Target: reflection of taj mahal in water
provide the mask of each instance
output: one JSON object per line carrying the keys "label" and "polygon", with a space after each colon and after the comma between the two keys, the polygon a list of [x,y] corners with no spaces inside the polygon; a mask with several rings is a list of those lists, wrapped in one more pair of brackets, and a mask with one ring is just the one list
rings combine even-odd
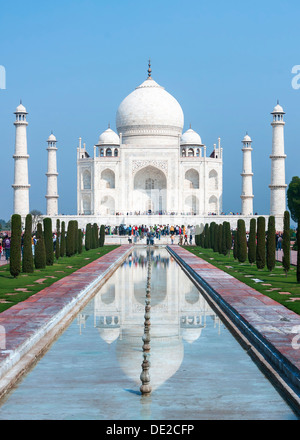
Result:
{"label": "reflection of taj mahal in water", "polygon": [[[151,289],[151,352],[150,356],[151,362],[150,374],[152,388],[155,389],[176,373],[182,363],[184,355],[184,344],[192,344],[201,338],[201,334],[206,331],[207,320],[212,320],[217,336],[220,331],[220,320],[212,310],[192,282],[188,280],[184,273],[166,250],[159,249],[152,251],[152,266],[155,280]],[[106,283],[95,297],[78,317],[80,332],[84,332],[85,323],[88,318],[93,320],[93,326],[97,329],[102,340],[109,345],[114,344],[119,365],[125,374],[136,383],[140,383],[142,341],[145,305],[145,281],[147,274],[147,259],[146,250],[139,249],[138,254],[134,252],[121,267]],[[136,273],[133,282],[133,267]]]}

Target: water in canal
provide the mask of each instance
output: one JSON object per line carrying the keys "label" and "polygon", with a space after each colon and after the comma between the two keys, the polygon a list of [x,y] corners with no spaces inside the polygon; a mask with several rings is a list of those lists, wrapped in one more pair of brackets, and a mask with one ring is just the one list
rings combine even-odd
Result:
{"label": "water in canal", "polygon": [[297,419],[294,413],[242,348],[164,247],[152,249],[151,306],[151,334],[150,373],[152,395],[147,397],[140,394],[142,364],[147,265],[147,247],[135,250],[118,269],[30,372],[25,376],[0,405],[0,419],[42,419],[169,420],[254,419]]}

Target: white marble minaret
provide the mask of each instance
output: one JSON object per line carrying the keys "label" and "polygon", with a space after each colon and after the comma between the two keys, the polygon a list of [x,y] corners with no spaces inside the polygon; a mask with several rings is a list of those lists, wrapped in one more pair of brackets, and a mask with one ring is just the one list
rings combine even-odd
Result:
{"label": "white marble minaret", "polygon": [[28,123],[26,120],[27,113],[25,107],[20,103],[15,112],[16,118],[14,124],[16,128],[15,147],[15,152],[13,156],[14,160],[14,182],[12,186],[14,190],[14,206],[13,211],[15,214],[19,214],[24,218],[29,212],[29,190],[30,186],[28,183],[28,160],[29,156],[27,153],[27,127]]}
{"label": "white marble minaret", "polygon": [[48,167],[46,175],[47,177],[47,192],[46,196],[47,204],[47,216],[54,216],[58,215],[58,202],[57,179],[58,174],[57,171],[57,159],[56,154],[57,150],[56,143],[56,137],[51,133],[47,141],[48,145],[47,149],[48,153]]}
{"label": "white marble minaret", "polygon": [[251,155],[253,150],[251,145],[253,140],[249,137],[247,133],[242,142],[243,144],[242,153],[243,151],[243,170],[241,174],[242,178],[242,192],[241,196],[242,202],[241,214],[246,216],[247,215],[253,215],[253,185],[252,180],[253,176],[252,167],[252,159]]}
{"label": "white marble minaret", "polygon": [[271,191],[270,202],[270,215],[279,216],[283,216],[284,212],[286,209],[286,188],[287,186],[285,182],[285,162],[286,156],[284,152],[284,127],[285,123],[283,119],[284,112],[282,107],[278,103],[271,114],[273,115],[273,121],[271,124],[273,128],[273,132],[271,161],[271,183],[269,186]]}

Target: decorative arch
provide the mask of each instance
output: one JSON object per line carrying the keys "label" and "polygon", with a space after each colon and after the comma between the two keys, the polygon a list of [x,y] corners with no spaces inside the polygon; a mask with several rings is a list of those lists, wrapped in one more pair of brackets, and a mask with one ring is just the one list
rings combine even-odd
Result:
{"label": "decorative arch", "polygon": [[92,214],[91,213],[91,198],[90,194],[84,194],[82,197],[82,206],[83,214],[88,215]]}
{"label": "decorative arch", "polygon": [[186,188],[195,189],[199,189],[199,173],[197,170],[193,169],[189,169],[185,174],[185,186]]}
{"label": "decorative arch", "polygon": [[209,210],[208,208],[209,213],[216,214],[218,214],[218,200],[216,196],[211,196],[209,200]]}
{"label": "decorative arch", "polygon": [[194,195],[189,195],[185,200],[185,212],[190,214],[195,215],[199,214],[199,198]]}
{"label": "decorative arch", "polygon": [[218,188],[218,174],[216,170],[211,170],[209,173],[209,189],[212,190],[217,190]]}
{"label": "decorative arch", "polygon": [[151,165],[141,168],[135,175],[134,178],[134,210],[144,213],[151,211],[151,213],[160,213],[166,210],[166,204],[167,180],[163,171]]}
{"label": "decorative arch", "polygon": [[115,213],[115,199],[111,196],[103,196],[100,202],[100,211],[101,215],[114,215]]}
{"label": "decorative arch", "polygon": [[86,190],[87,189],[91,189],[91,172],[88,170],[84,170],[82,174],[82,188]]}
{"label": "decorative arch", "polygon": [[194,157],[194,149],[193,148],[189,148],[188,151],[188,157]]}
{"label": "decorative arch", "polygon": [[112,152],[111,148],[107,148],[106,151],[106,156],[108,157],[112,157]]}
{"label": "decorative arch", "polygon": [[114,189],[115,187],[115,172],[110,169],[106,169],[102,171],[101,175],[102,187],[107,188]]}

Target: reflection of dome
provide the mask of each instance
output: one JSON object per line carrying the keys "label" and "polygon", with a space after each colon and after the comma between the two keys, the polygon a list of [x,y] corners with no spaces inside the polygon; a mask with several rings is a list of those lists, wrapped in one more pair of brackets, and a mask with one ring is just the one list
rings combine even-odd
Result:
{"label": "reflection of dome", "polygon": [[187,342],[191,344],[197,340],[201,335],[201,333],[203,326],[195,328],[190,328],[188,327],[182,328],[181,335],[182,333],[182,338]]}
{"label": "reflection of dome", "polygon": [[122,133],[123,137],[137,134],[146,135],[159,136],[164,135],[177,136],[181,134],[184,122],[183,112],[177,100],[162,87],[155,82],[151,77],[150,77],[139,86],[122,101],[117,111],[116,119],[116,123],[118,134]]}
{"label": "reflection of dome", "polygon": [[[184,354],[182,339],[176,338],[151,338],[151,348],[149,360],[151,365],[149,371],[152,390],[156,389],[176,373],[182,362]],[[137,385],[141,386],[140,376],[142,369],[141,365],[143,360],[142,341],[141,336],[131,338],[125,338],[117,341],[116,353],[119,364],[125,374],[133,380]]]}
{"label": "reflection of dome", "polygon": [[115,327],[111,328],[107,327],[105,328],[101,327],[103,328],[98,328],[99,333],[101,337],[107,344],[111,344],[113,342],[119,337],[120,333],[120,327]]}
{"label": "reflection of dome", "polygon": [[109,128],[103,132],[99,137],[98,144],[96,145],[109,145],[107,146],[114,145],[120,145],[120,141],[119,136],[111,129]]}
{"label": "reflection of dome", "polygon": [[201,138],[198,133],[197,133],[192,129],[191,128],[185,132],[181,137],[180,144],[182,146],[186,145],[186,146],[190,145],[191,146],[202,146],[202,142]]}

